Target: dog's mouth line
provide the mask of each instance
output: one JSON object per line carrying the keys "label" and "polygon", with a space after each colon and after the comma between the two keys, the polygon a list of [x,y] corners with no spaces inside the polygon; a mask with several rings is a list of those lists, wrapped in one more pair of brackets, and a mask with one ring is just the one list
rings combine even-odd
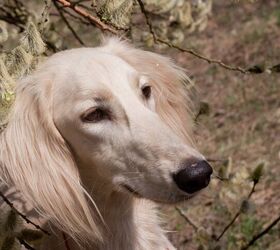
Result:
{"label": "dog's mouth line", "polygon": [[[127,191],[134,196],[138,198],[145,198],[144,196],[143,196],[138,192],[130,186],[126,184],[121,184],[122,187]],[[188,195],[184,194],[182,194],[184,195],[180,195],[180,199],[181,201],[186,200],[188,200],[194,197],[195,196],[197,195],[195,194],[191,194],[193,195],[187,194]],[[158,203],[165,204],[170,204],[170,202],[157,199],[155,199],[147,198],[148,199]],[[172,201],[171,203],[173,203]]]}
{"label": "dog's mouth line", "polygon": [[138,197],[142,197],[138,192],[128,185],[126,184],[122,184],[122,188],[123,187],[130,193]]}

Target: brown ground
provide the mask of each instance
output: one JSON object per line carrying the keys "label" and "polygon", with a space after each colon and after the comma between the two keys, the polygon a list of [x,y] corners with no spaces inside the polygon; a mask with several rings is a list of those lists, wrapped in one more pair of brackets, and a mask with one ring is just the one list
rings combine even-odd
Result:
{"label": "brown ground", "polygon": [[[229,173],[234,177],[230,183],[213,181],[211,188],[198,198],[180,207],[197,226],[205,228],[210,235],[217,235],[230,220],[239,207],[240,201],[251,191],[247,175],[261,162],[265,162],[265,174],[258,185],[252,199],[248,213],[242,215],[236,223],[223,238],[222,242],[218,248],[212,239],[203,236],[203,232],[195,233],[194,229],[172,208],[166,208],[169,223],[167,228],[176,231],[169,234],[172,241],[180,249],[237,249],[262,228],[279,215],[280,211],[280,177],[280,75],[276,73],[272,74],[246,75],[221,68],[215,65],[210,65],[190,55],[174,52],[173,50],[169,53],[174,56],[191,74],[199,91],[199,98],[210,105],[210,115],[200,117],[196,132],[199,149],[208,157],[218,159],[229,159]],[[213,58],[220,59],[228,64],[244,67],[264,64],[268,66],[280,63],[280,1],[256,1],[252,4],[248,1],[214,1],[213,12],[206,31],[189,36],[185,42],[185,47],[194,47],[203,54]],[[264,237],[253,249],[280,249],[280,226],[278,225],[269,236]],[[212,165],[218,170],[222,164],[218,163]]]}

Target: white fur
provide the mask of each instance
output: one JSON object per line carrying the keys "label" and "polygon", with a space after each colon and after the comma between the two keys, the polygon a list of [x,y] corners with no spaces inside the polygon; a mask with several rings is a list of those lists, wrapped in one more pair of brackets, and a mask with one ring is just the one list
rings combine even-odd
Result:
{"label": "white fur", "polygon": [[[110,39],[102,47],[75,49],[58,53],[49,58],[34,74],[25,78],[18,83],[15,103],[8,126],[0,138],[1,177],[5,182],[12,183],[16,189],[20,191],[26,201],[34,206],[41,215],[50,222],[47,226],[55,229],[52,237],[46,237],[44,249],[66,249],[61,232],[66,232],[69,237],[67,241],[71,249],[128,250],[168,250],[175,249],[166,238],[160,224],[152,201],[167,203],[173,203],[188,199],[190,196],[178,189],[171,176],[180,168],[180,162],[190,158],[204,159],[194,148],[191,136],[192,120],[190,114],[190,104],[185,86],[188,79],[182,70],[165,57],[149,52],[136,49],[116,39]],[[110,112],[110,118],[94,123],[83,122],[81,118],[88,110],[101,106]],[[152,95],[147,101],[143,96],[141,90],[144,84],[152,86]],[[125,186],[137,191],[137,195],[128,191]]]}

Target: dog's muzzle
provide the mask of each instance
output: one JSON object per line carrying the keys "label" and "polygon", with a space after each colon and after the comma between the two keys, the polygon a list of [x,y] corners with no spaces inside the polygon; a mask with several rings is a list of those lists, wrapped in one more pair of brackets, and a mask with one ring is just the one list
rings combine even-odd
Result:
{"label": "dog's muzzle", "polygon": [[173,174],[173,179],[178,187],[180,189],[185,192],[189,194],[192,194],[208,186],[213,171],[211,166],[209,165],[207,161],[203,160],[204,161],[193,162],[195,161],[187,161],[183,164],[183,168],[179,171],[177,173]]}

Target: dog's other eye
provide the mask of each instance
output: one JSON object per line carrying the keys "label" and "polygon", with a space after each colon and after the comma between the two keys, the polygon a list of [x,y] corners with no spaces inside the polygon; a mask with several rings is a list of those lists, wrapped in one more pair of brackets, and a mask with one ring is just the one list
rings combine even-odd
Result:
{"label": "dog's other eye", "polygon": [[147,85],[141,88],[142,92],[142,93],[145,98],[145,99],[149,99],[151,96],[151,90],[152,92],[151,86]]}
{"label": "dog's other eye", "polygon": [[100,108],[94,108],[96,109],[91,109],[90,111],[85,113],[82,117],[82,121],[85,122],[98,122],[104,120],[108,120],[110,119],[110,115],[108,111],[109,110],[107,110]]}

